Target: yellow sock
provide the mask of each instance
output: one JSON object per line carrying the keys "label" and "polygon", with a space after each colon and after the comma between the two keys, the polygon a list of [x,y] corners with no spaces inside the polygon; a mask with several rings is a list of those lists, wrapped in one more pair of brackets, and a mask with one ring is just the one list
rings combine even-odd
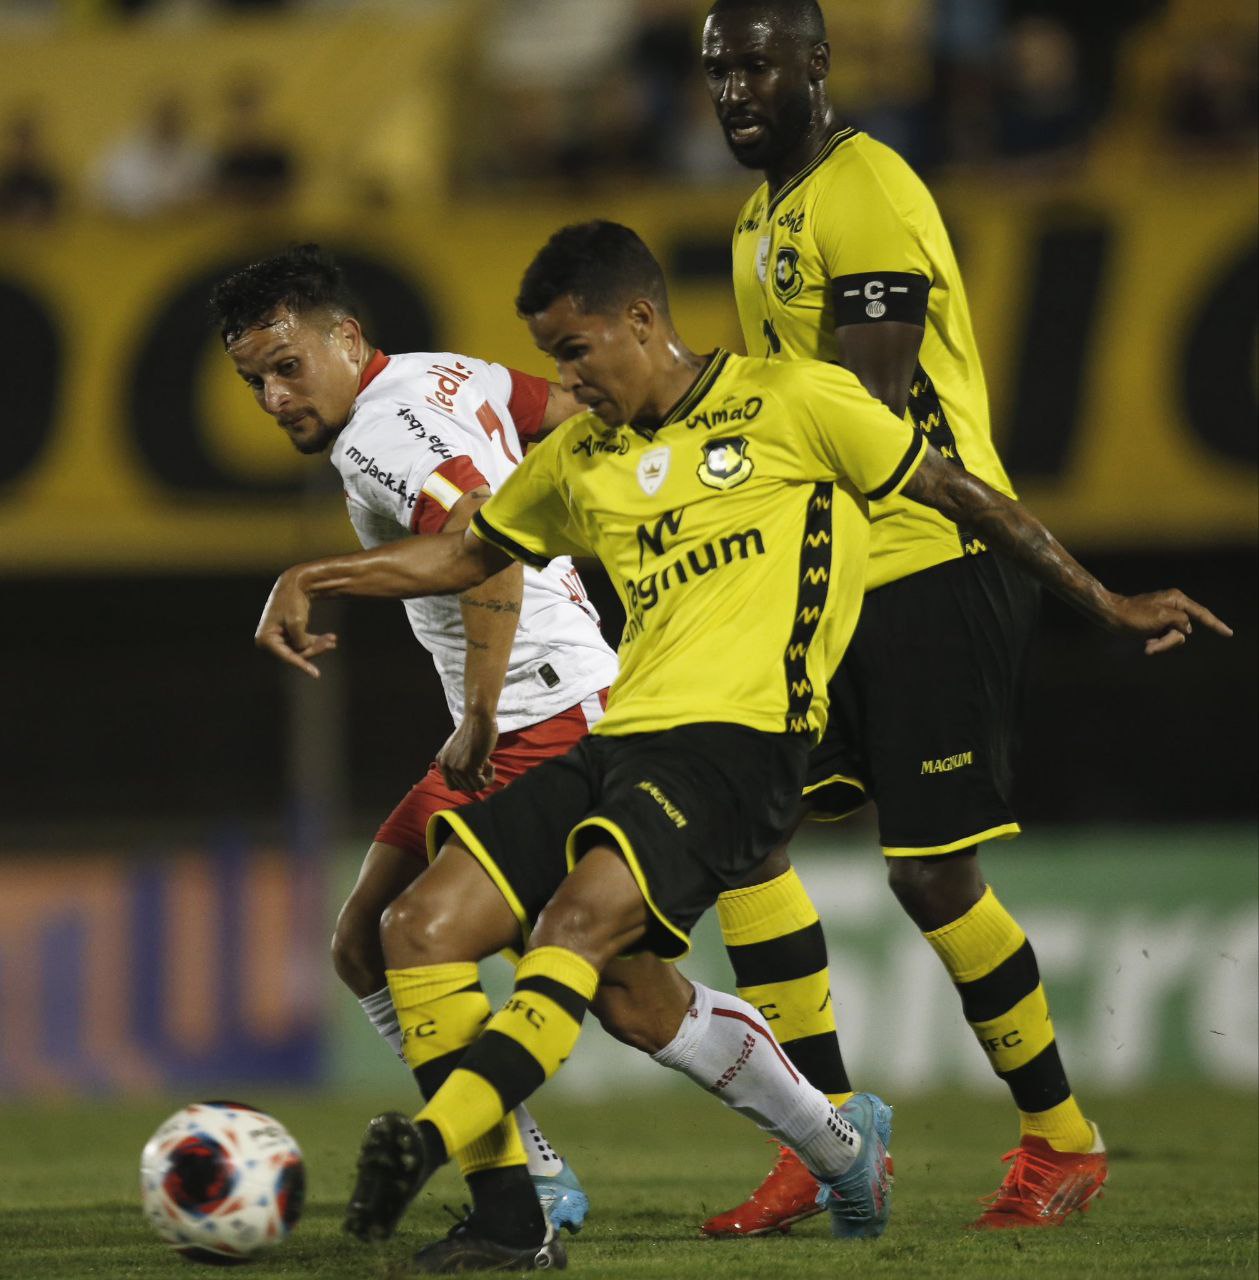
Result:
{"label": "yellow sock", "polygon": [[[386,971],[389,987],[402,1032],[402,1050],[426,1097],[432,1097],[451,1073],[490,1016],[490,1006],[480,984],[477,966],[471,962]],[[464,1175],[491,1169],[526,1164],[527,1158],[514,1117],[510,1114],[476,1141],[454,1152]]]}
{"label": "yellow sock", "polygon": [[1059,1151],[1085,1152],[1091,1149],[1094,1135],[1071,1092],[1059,1055],[1047,1001],[1032,948],[1019,925],[1000,903],[989,886],[978,902],[959,918],[924,935],[948,971],[961,997],[964,1014],[997,1075],[1009,1086],[1020,1115],[1021,1135],[1042,1137]]}
{"label": "yellow sock", "polygon": [[527,953],[517,968],[514,990],[416,1119],[434,1125],[449,1152],[459,1150],[486,1134],[558,1069],[567,1058],[578,1040],[582,1017],[597,988],[599,976],[594,967],[577,954],[560,947],[542,947]]}
{"label": "yellow sock", "polygon": [[757,1008],[798,1070],[836,1106],[842,1106],[853,1094],[842,1059],[836,1030],[825,941],[817,912],[795,870],[791,869],[767,883],[722,893],[717,904],[719,922],[735,975],[739,996]]}

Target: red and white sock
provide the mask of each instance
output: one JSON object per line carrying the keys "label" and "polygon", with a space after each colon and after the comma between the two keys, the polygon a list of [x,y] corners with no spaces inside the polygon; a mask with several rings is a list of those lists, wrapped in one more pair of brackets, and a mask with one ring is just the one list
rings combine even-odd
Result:
{"label": "red and white sock", "polygon": [[680,1072],[795,1151],[810,1172],[823,1181],[832,1181],[846,1172],[861,1151],[861,1138],[852,1124],[796,1070],[756,1010],[745,1001],[694,982],[695,996],[674,1039],[652,1057],[661,1064]]}

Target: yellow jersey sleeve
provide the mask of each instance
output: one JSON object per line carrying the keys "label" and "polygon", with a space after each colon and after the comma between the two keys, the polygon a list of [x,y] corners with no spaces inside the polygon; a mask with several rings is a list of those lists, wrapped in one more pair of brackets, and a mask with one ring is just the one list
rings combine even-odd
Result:
{"label": "yellow jersey sleeve", "polygon": [[934,271],[925,235],[934,213],[929,194],[904,161],[884,147],[870,155],[854,147],[844,154],[843,162],[819,175],[817,195],[813,203],[813,235],[830,288],[836,326],[892,321],[924,325]]}
{"label": "yellow jersey sleeve", "polygon": [[813,361],[794,361],[773,366],[778,373],[800,455],[837,479],[846,478],[870,500],[883,500],[899,492],[921,462],[928,446],[925,436],[870,395],[853,374],[839,366]]}
{"label": "yellow jersey sleeve", "polygon": [[569,433],[560,428],[528,452],[522,462],[474,515],[471,527],[479,537],[533,568],[543,569],[556,556],[591,555],[591,550],[564,498],[566,489],[561,482],[563,459],[562,446]]}

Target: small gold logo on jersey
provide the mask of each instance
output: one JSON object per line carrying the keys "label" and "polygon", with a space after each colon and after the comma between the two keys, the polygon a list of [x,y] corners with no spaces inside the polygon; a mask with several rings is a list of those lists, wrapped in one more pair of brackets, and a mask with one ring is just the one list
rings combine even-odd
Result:
{"label": "small gold logo on jersey", "polygon": [[702,446],[703,458],[697,472],[699,478],[704,485],[721,490],[727,490],[742,484],[751,474],[754,468],[752,460],[747,456],[748,442],[743,436],[712,439]]}
{"label": "small gold logo on jersey", "polygon": [[648,496],[654,496],[660,489],[669,471],[670,451],[668,446],[661,446],[648,451],[639,460],[637,467],[637,476],[640,486]]}
{"label": "small gold logo on jersey", "polygon": [[789,302],[802,291],[804,280],[799,268],[799,253],[795,248],[784,247],[779,249],[775,260],[773,280],[774,290],[782,302]]}

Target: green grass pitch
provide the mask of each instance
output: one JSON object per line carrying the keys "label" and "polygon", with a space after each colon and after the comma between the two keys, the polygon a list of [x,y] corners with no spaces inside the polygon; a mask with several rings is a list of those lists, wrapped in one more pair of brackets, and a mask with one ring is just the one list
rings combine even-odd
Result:
{"label": "green grass pitch", "polygon": [[[994,1188],[1002,1172],[999,1157],[1010,1144],[1010,1112],[1003,1100],[952,1096],[908,1100],[898,1107],[894,1140],[897,1180],[892,1226],[879,1242],[841,1244],[830,1239],[824,1217],[799,1225],[790,1235],[735,1243],[698,1239],[695,1227],[707,1212],[730,1206],[752,1187],[773,1154],[750,1126],[698,1094],[677,1090],[631,1106],[556,1105],[541,1097],[537,1110],[553,1139],[580,1172],[594,1204],[586,1229],[570,1245],[569,1271],[577,1275],[648,1280],[839,1277],[1204,1277],[1256,1275],[1258,1116],[1255,1097],[1189,1087],[1094,1101],[1093,1110],[1113,1151],[1110,1189],[1086,1218],[1055,1232],[965,1233],[979,1195]],[[178,1103],[0,1105],[0,1276],[77,1280],[81,1277],[190,1277],[194,1269],[155,1241],[137,1209],[136,1169],[143,1140]],[[341,1235],[340,1215],[362,1124],[380,1102],[291,1094],[253,1094],[249,1100],[281,1117],[303,1145],[310,1177],[307,1211],[296,1234],[278,1253],[241,1271],[244,1276],[383,1279],[418,1246],[450,1225],[441,1205],[460,1206],[464,1191],[453,1172],[442,1171],[412,1209],[396,1241],[370,1249]]]}

